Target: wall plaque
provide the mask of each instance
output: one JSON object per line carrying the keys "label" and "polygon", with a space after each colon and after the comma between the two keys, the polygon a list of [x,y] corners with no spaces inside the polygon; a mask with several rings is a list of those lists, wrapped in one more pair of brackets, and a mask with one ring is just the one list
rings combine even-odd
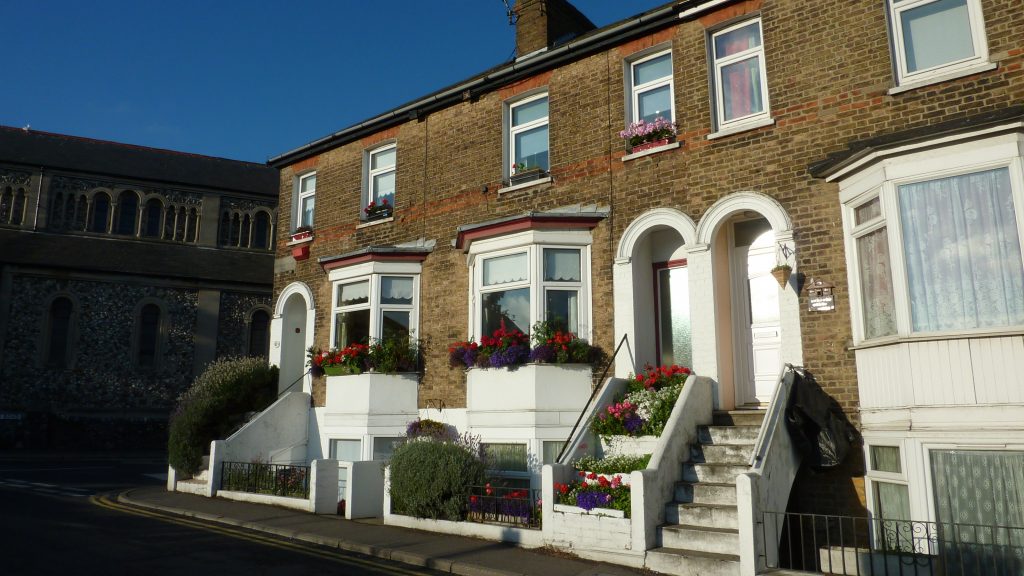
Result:
{"label": "wall plaque", "polygon": [[835,310],[834,289],[834,285],[830,283],[820,280],[816,280],[812,278],[808,284],[807,290],[808,294],[808,311],[824,312]]}

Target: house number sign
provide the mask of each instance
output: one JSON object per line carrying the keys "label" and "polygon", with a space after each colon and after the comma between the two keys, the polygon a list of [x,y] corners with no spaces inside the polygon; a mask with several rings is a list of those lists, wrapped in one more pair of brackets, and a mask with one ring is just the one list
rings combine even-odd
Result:
{"label": "house number sign", "polygon": [[821,280],[817,280],[811,279],[807,288],[808,296],[808,311],[825,312],[835,310],[834,289],[834,285]]}

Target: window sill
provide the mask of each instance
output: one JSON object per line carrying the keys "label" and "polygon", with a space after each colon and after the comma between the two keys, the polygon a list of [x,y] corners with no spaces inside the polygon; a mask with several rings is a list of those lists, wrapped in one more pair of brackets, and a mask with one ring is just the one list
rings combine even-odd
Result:
{"label": "window sill", "polygon": [[369,221],[365,221],[357,225],[355,229],[360,229],[374,226],[395,221],[394,220],[394,216],[388,216],[390,217]]}
{"label": "window sill", "polygon": [[301,239],[293,239],[286,243],[286,246],[293,246],[305,244],[313,241],[315,237],[313,234],[309,236]]}
{"label": "window sill", "polygon": [[997,63],[983,62],[966,68],[962,68],[942,74],[904,83],[889,89],[887,95],[894,95],[950,80],[993,70],[998,67]]}
{"label": "window sill", "polygon": [[497,192],[499,195],[540,185],[543,184],[550,183],[554,180],[549,176],[523,183],[500,188]]}
{"label": "window sill", "polygon": [[774,119],[770,117],[765,117],[760,119],[737,124],[732,126],[728,126],[706,136],[707,140],[712,140],[768,126],[775,125]]}
{"label": "window sill", "polygon": [[626,162],[635,159],[673,149],[679,148],[682,144],[677,141],[665,145],[645,150],[639,152],[626,154],[621,159],[621,161]]}
{"label": "window sill", "polygon": [[917,343],[956,340],[965,340],[1024,336],[1024,330],[1018,329],[998,329],[989,331],[980,332],[976,331],[955,333],[943,333],[913,336],[890,336],[867,342],[856,344],[846,349],[855,351],[908,343]]}

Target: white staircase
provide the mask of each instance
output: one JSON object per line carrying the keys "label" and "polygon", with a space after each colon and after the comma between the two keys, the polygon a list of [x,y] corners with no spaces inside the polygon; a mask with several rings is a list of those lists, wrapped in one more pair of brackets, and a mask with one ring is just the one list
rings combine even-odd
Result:
{"label": "white staircase", "polygon": [[715,412],[713,426],[701,426],[698,431],[699,444],[692,447],[692,460],[684,464],[683,481],[677,483],[673,502],[667,504],[665,512],[666,524],[658,528],[658,547],[647,551],[645,567],[660,572],[681,576],[705,576],[736,575],[740,573],[739,538],[735,477],[749,470],[749,464],[765,412],[761,410]]}

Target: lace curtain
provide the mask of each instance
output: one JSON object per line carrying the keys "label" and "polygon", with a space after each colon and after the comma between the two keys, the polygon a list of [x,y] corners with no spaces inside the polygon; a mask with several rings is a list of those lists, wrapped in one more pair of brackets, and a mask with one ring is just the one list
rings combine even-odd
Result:
{"label": "lace curtain", "polygon": [[1024,324],[1024,272],[1008,169],[1003,168],[900,186],[898,192],[913,329],[916,333],[1018,325]]}

